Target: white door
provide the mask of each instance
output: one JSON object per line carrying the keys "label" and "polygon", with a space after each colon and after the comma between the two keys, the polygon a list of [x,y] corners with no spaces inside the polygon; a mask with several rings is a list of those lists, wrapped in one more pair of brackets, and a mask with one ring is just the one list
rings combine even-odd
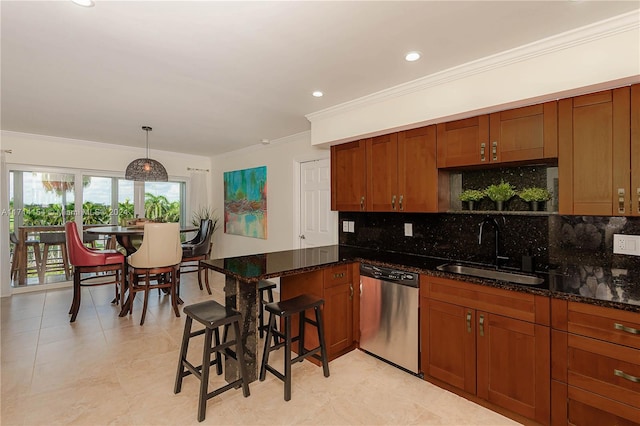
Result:
{"label": "white door", "polygon": [[336,244],[338,238],[337,231],[337,212],[331,211],[331,186],[330,159],[324,159],[301,163],[300,178],[301,195],[300,200],[300,210],[301,214],[300,225],[300,248],[313,247]]}

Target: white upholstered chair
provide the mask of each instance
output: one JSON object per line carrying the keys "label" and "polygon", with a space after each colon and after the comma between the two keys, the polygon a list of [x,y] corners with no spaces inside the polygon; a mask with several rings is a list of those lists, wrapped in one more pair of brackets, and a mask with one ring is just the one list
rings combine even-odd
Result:
{"label": "white upholstered chair", "polygon": [[155,289],[167,289],[170,294],[171,303],[176,316],[180,316],[178,308],[178,291],[180,272],[180,266],[182,259],[182,248],[180,238],[180,229],[178,223],[145,223],[142,243],[139,249],[128,257],[128,263],[129,315],[133,312],[134,299],[137,292],[144,291],[144,305],[140,325],[144,324],[147,309],[150,290]]}

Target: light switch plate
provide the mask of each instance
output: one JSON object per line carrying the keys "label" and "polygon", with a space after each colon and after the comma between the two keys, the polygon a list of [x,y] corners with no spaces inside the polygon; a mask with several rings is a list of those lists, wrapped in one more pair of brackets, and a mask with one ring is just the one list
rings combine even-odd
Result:
{"label": "light switch plate", "polygon": [[636,235],[614,234],[613,245],[613,253],[618,254],[624,254],[629,255],[640,256],[640,235]]}
{"label": "light switch plate", "polygon": [[405,223],[404,226],[404,235],[408,237],[412,237],[413,236],[413,232],[412,223]]}
{"label": "light switch plate", "polygon": [[349,221],[343,221],[342,224],[342,231],[345,232],[349,232]]}
{"label": "light switch plate", "polygon": [[353,233],[355,232],[355,222],[353,221],[349,221],[348,224],[348,232]]}

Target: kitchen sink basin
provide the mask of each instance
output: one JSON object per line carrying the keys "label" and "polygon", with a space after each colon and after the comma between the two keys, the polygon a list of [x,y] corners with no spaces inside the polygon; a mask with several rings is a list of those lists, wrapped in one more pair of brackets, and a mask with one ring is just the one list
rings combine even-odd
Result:
{"label": "kitchen sink basin", "polygon": [[523,285],[536,286],[544,283],[544,279],[536,276],[528,275],[516,272],[484,268],[480,267],[463,265],[459,264],[449,263],[438,266],[437,269],[441,271],[464,275],[490,279],[508,282]]}

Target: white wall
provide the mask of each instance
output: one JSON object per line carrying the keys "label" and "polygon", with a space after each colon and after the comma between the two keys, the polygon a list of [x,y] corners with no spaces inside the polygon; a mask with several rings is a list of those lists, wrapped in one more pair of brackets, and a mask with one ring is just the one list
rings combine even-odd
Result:
{"label": "white wall", "polygon": [[640,12],[636,11],[604,22],[537,42],[467,64],[306,116],[312,123],[312,145],[332,144],[448,120],[516,107],[640,81]]}
{"label": "white wall", "polygon": [[[127,166],[133,159],[145,156],[145,149],[62,138],[5,131],[1,131],[0,135],[1,139],[1,149],[13,151],[5,157],[10,169],[10,164],[23,164],[36,167],[51,168],[72,168],[90,172],[101,172],[117,173],[123,176]],[[181,153],[151,150],[149,155],[163,164],[171,178],[188,178],[189,174],[187,167],[203,169],[211,169],[211,160],[207,157],[183,154]],[[7,256],[9,243],[8,228],[8,214],[0,217],[3,224],[0,228],[0,239],[3,247],[0,253],[2,263],[0,267],[0,297],[8,296],[11,292],[9,270],[5,265],[9,265]],[[4,195],[0,201],[0,206],[2,210],[8,209],[8,196]],[[4,189],[8,176],[8,172],[0,177],[0,184]]]}
{"label": "white wall", "polygon": [[[311,146],[309,131],[274,141],[269,145],[261,145],[218,156],[212,158],[212,173],[213,205],[221,216],[220,229],[215,233],[212,258],[217,258],[292,249],[294,246],[296,227],[299,220],[296,216],[298,197],[295,193],[297,186],[297,172],[298,162],[330,157],[329,150]],[[223,172],[250,168],[259,166],[267,166],[267,239],[257,239],[224,233],[223,215],[224,209]]]}

